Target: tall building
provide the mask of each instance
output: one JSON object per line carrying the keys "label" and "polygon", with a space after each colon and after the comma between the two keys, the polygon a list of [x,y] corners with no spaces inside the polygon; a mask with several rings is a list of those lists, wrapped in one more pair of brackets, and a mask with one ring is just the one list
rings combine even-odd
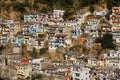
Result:
{"label": "tall building", "polygon": [[110,22],[112,25],[112,31],[117,32],[115,31],[120,31],[120,7],[113,7],[112,10],[112,14],[110,16]]}
{"label": "tall building", "polygon": [[120,48],[120,7],[113,7],[112,9],[112,13],[110,17],[110,22],[112,25],[112,29],[111,27],[113,38],[114,39],[116,44],[119,50]]}
{"label": "tall building", "polygon": [[89,68],[86,68],[80,65],[76,65],[71,68],[71,72],[72,80],[90,80],[90,72],[89,74],[90,70]]}

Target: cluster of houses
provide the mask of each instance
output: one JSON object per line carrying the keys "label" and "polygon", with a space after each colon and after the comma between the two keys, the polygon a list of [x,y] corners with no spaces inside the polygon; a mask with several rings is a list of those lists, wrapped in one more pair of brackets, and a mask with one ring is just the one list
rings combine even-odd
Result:
{"label": "cluster of houses", "polygon": [[[75,18],[69,19],[69,21],[65,21],[63,20],[64,10],[53,10],[53,14],[44,14],[30,13],[24,15],[24,21],[22,22],[20,22],[12,20],[5,20],[1,19],[0,21],[1,25],[0,26],[1,36],[0,41],[1,45],[5,45],[9,40],[13,45],[15,47],[19,47],[23,44],[25,44],[28,46],[28,50],[32,49],[34,47],[37,49],[44,47],[44,43],[47,42],[48,42],[49,46],[48,45],[48,50],[54,52],[52,51],[56,51],[56,48],[60,46],[66,47],[67,45],[73,46],[75,41],[77,40],[79,45],[79,42],[80,44],[82,40],[80,39],[84,37],[85,39],[84,44],[85,42],[86,47],[91,48],[92,48],[95,38],[99,37],[108,32],[111,32],[109,33],[113,34],[113,39],[114,39],[116,43],[120,43],[119,34],[119,7],[113,7],[112,9],[112,13],[110,17],[110,21],[107,20],[104,16],[108,14],[110,12],[104,11],[94,11],[94,13],[92,16],[90,12],[84,10],[76,12]],[[39,35],[43,35],[43,37],[42,37]]]}
{"label": "cluster of houses", "polygon": [[77,45],[81,45],[86,44],[84,45],[88,48],[92,48],[94,44],[94,40],[98,37],[100,37],[104,34],[108,33],[108,32],[112,34],[116,44],[117,44],[119,49],[120,38],[119,36],[120,18],[119,20],[120,14],[120,7],[113,7],[112,9],[112,13],[109,22],[105,17],[105,15],[109,13],[109,11],[97,11],[97,10],[92,14],[84,9],[80,11],[76,12],[76,13],[75,17],[71,19],[71,17],[68,21],[64,21],[63,16],[65,11],[63,10],[53,10],[53,14],[47,14],[29,13],[24,15],[24,19],[21,23],[20,21],[8,20],[0,19],[0,45],[5,45],[9,42],[12,44],[13,48],[13,52],[10,53],[12,54],[6,53],[9,55],[1,55],[0,58],[0,64],[4,64],[4,66],[7,66],[15,72],[14,77],[10,77],[14,80],[15,76],[17,78],[22,78],[24,79],[32,76],[33,75],[41,74],[46,76],[44,80],[48,80],[46,79],[52,77],[54,78],[51,80],[94,80],[98,79],[103,80],[119,80],[120,78],[120,50],[116,51],[112,50],[110,52],[100,56],[99,58],[90,57],[81,53],[77,52],[70,52],[68,51],[65,56],[64,54],[65,59],[63,60],[52,60],[48,58],[39,58],[35,59],[23,58],[20,54],[22,51],[22,45],[26,45],[27,47],[27,51],[32,51],[34,47],[38,50],[39,50],[44,47],[45,42],[49,43],[48,44],[48,51],[51,52],[55,52],[57,48],[61,46],[67,48],[67,47],[71,47]]}
{"label": "cluster of houses", "polygon": [[[21,79],[21,78],[24,79],[30,78],[34,75],[36,75],[41,74],[45,76],[45,80],[51,79],[49,78],[52,77],[52,80],[94,80],[98,79],[103,80],[119,80],[120,78],[120,51],[110,50],[110,52],[102,55],[97,58],[90,57],[79,53],[80,52],[68,52],[64,57],[66,58],[63,60],[58,59],[56,60],[52,60],[46,57],[42,58],[30,59],[21,57],[20,55],[11,55],[13,54],[5,55],[1,55],[0,58],[0,64],[5,68],[4,66],[7,66],[8,68],[8,72],[2,71],[1,72],[2,75],[6,73],[6,78],[8,74],[12,80]],[[15,72],[11,74],[10,73],[11,71]]]}

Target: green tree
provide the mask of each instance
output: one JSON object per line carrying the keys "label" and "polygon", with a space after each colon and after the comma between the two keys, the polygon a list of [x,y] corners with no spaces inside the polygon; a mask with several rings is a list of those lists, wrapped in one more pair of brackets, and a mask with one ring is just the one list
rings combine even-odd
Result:
{"label": "green tree", "polygon": [[23,50],[21,53],[21,55],[24,55],[25,54]]}
{"label": "green tree", "polygon": [[80,7],[83,8],[81,7],[85,7],[89,5],[90,6],[91,5],[95,5],[93,4],[98,3],[99,0],[81,0],[80,6],[81,5]]}
{"label": "green tree", "polygon": [[104,34],[102,38],[102,45],[103,49],[107,49],[105,48],[111,49],[115,49],[116,47],[116,46],[113,42],[112,34]]}
{"label": "green tree", "polygon": [[103,38],[99,37],[95,39],[95,43],[101,43],[102,39]]}
{"label": "green tree", "polygon": [[12,3],[14,10],[22,12],[26,12],[25,8],[23,7],[25,7],[24,3],[14,2],[13,1],[13,5]]}
{"label": "green tree", "polygon": [[87,6],[88,4],[88,0],[81,0],[80,6],[81,8]]}
{"label": "green tree", "polygon": [[26,54],[24,52],[24,48],[26,47],[23,43],[22,46],[22,50],[21,55],[22,55]]}
{"label": "green tree", "polygon": [[43,75],[40,74],[32,76],[32,80],[43,80],[42,76]]}
{"label": "green tree", "polygon": [[32,8],[32,5],[27,1],[26,1],[22,4],[26,7]]}
{"label": "green tree", "polygon": [[0,54],[2,54],[2,52],[5,48],[2,44],[0,47]]}
{"label": "green tree", "polygon": [[46,36],[43,34],[38,34],[39,39],[40,38],[44,38]]}
{"label": "green tree", "polygon": [[40,74],[36,76],[36,79],[43,80],[42,77],[42,75]]}
{"label": "green tree", "polygon": [[67,12],[66,10],[63,16],[64,21],[65,20],[69,18],[70,16],[74,14],[74,12],[72,11],[67,10]]}
{"label": "green tree", "polygon": [[24,80],[31,80],[29,76]]}
{"label": "green tree", "polygon": [[31,57],[36,58],[37,58],[37,55],[36,48],[33,48],[33,51],[30,53]]}
{"label": "green tree", "polygon": [[93,13],[95,9],[94,10],[94,5],[90,5],[89,11]]}
{"label": "green tree", "polygon": [[116,6],[120,6],[120,0],[106,0],[107,6],[107,7],[109,10],[113,8],[112,7]]}
{"label": "green tree", "polygon": [[47,8],[43,8],[42,7],[41,12],[46,13],[48,12],[48,9]]}
{"label": "green tree", "polygon": [[113,42],[112,34],[107,34],[109,33],[105,34],[104,34],[102,38],[98,38],[94,41],[97,43],[101,43],[103,49],[115,49],[116,47],[116,46]]}
{"label": "green tree", "polygon": [[48,48],[41,48],[40,50],[40,54],[45,54],[48,50]]}

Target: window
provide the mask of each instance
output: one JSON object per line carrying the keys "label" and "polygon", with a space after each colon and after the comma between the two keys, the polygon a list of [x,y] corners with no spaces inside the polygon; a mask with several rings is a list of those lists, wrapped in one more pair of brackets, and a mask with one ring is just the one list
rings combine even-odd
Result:
{"label": "window", "polygon": [[111,55],[114,56],[114,54]]}
{"label": "window", "polygon": [[23,67],[23,70],[25,70],[25,67]]}
{"label": "window", "polygon": [[18,75],[20,72],[21,71],[18,71]]}
{"label": "window", "polygon": [[23,74],[23,72],[20,73]]}
{"label": "window", "polygon": [[78,73],[76,73],[76,76],[79,77],[81,75]]}
{"label": "window", "polygon": [[80,80],[77,78],[75,78],[75,80]]}

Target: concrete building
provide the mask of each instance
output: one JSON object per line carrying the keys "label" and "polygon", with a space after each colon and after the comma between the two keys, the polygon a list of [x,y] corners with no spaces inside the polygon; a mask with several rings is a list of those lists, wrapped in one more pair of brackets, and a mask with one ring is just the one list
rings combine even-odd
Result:
{"label": "concrete building", "polygon": [[24,22],[37,22],[38,24],[39,20],[39,15],[36,13],[27,13],[29,14],[25,14],[24,17]]}
{"label": "concrete building", "polygon": [[120,51],[111,50],[108,54],[104,54],[104,58],[120,58]]}
{"label": "concrete building", "polygon": [[29,74],[31,70],[32,72],[32,66],[29,64],[18,64],[17,67],[17,77],[20,78],[24,79],[28,77],[29,76],[31,76]]}
{"label": "concrete building", "polygon": [[112,31],[120,31],[120,19],[119,21],[120,17],[120,14],[119,16],[120,12],[120,7],[112,7],[112,15],[110,17],[110,22],[112,25]]}
{"label": "concrete building", "polygon": [[71,72],[72,80],[90,80],[90,72],[89,74],[90,69],[88,68],[83,67],[80,65],[76,65],[71,68]]}
{"label": "concrete building", "polygon": [[53,10],[53,17],[55,18],[59,18],[63,16],[64,14],[64,10]]}

